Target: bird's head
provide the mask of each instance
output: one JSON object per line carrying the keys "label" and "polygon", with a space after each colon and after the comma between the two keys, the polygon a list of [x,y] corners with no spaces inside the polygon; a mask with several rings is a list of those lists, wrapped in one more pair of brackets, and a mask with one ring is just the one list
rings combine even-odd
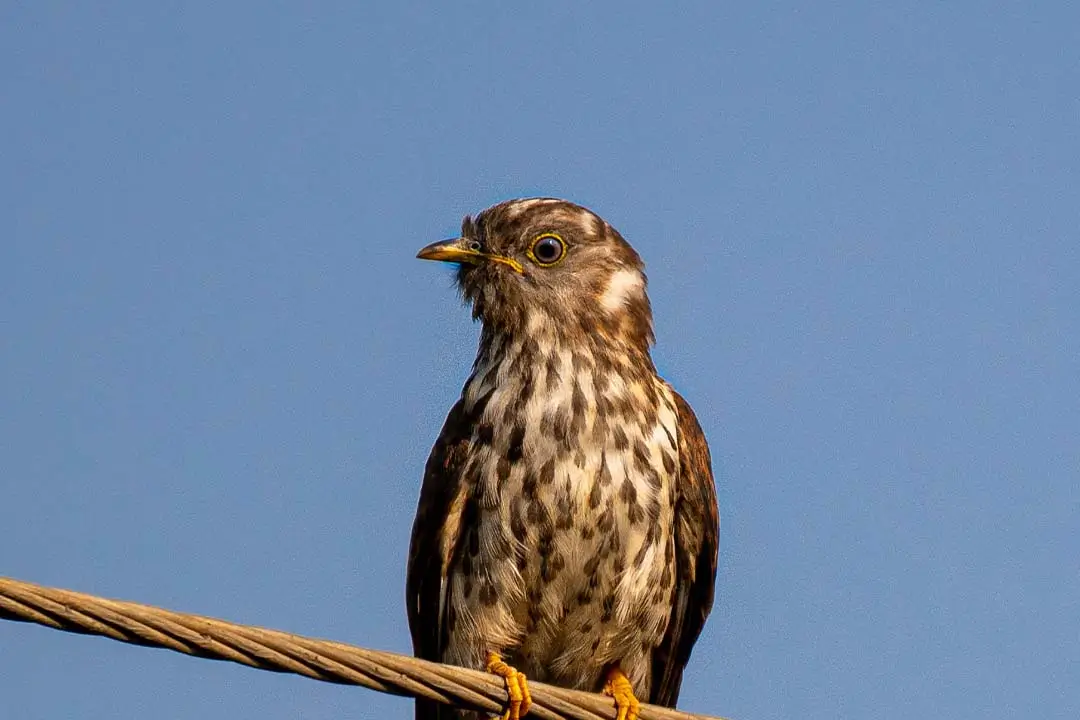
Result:
{"label": "bird's head", "polygon": [[418,252],[418,258],[458,263],[457,281],[465,300],[472,303],[474,317],[480,319],[487,330],[512,335],[537,329],[549,334],[610,343],[623,343],[646,352],[653,341],[652,320],[641,258],[610,224],[587,209],[559,199],[535,198],[506,201],[464,220],[460,237],[428,245]]}

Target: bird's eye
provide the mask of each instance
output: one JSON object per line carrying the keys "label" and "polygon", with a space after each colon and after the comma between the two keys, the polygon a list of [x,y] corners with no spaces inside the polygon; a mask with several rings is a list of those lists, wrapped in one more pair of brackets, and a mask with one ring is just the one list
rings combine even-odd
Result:
{"label": "bird's eye", "polygon": [[566,246],[561,237],[553,233],[545,233],[536,238],[529,253],[530,257],[538,264],[542,266],[551,266],[559,262],[564,256],[566,252]]}

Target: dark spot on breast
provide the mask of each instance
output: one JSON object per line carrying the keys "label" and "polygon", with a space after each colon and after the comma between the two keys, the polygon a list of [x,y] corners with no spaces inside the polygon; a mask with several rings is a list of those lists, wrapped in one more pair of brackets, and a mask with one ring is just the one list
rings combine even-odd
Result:
{"label": "dark spot on breast", "polygon": [[590,509],[595,509],[600,506],[601,496],[601,487],[598,475],[594,480],[589,494],[588,503]]}
{"label": "dark spot on breast", "polygon": [[582,375],[592,369],[593,363],[590,355],[580,352],[572,352],[572,366],[575,374]]}
{"label": "dark spot on breast", "polygon": [[600,563],[600,559],[599,555],[593,555],[586,563],[584,567],[584,573],[591,578],[595,577],[598,568]]}
{"label": "dark spot on breast", "polygon": [[602,443],[607,439],[608,429],[608,424],[606,416],[599,412],[595,417],[593,423],[592,436],[594,443]]}
{"label": "dark spot on breast", "polygon": [[478,418],[482,416],[495,390],[494,385],[488,389],[488,390],[478,397],[472,406],[469,410],[471,417]]}
{"label": "dark spot on breast", "polygon": [[[615,598],[613,594],[609,594],[604,599],[602,603],[601,620],[602,623],[607,623],[612,621],[615,602]],[[599,640],[597,640],[598,645]]]}
{"label": "dark spot on breast", "polygon": [[554,472],[555,466],[554,459],[549,459],[542,465],[538,479],[540,484],[546,486],[551,484],[554,480]]}
{"label": "dark spot on breast", "polygon": [[541,578],[544,583],[551,583],[559,572],[565,567],[565,562],[561,553],[554,551],[548,555],[541,558]]}
{"label": "dark spot on breast", "polygon": [[547,356],[545,363],[546,381],[549,385],[557,383],[560,377],[558,358],[555,353],[552,353]]}
{"label": "dark spot on breast", "polygon": [[500,457],[497,462],[496,470],[498,478],[502,481],[505,481],[511,475],[511,463],[504,457]]}
{"label": "dark spot on breast", "polygon": [[572,414],[569,431],[567,438],[568,446],[564,449],[569,450],[577,440],[584,433],[586,417],[584,412]]}
{"label": "dark spot on breast", "polygon": [[623,565],[622,557],[619,551],[621,546],[621,538],[618,533],[608,532],[601,537],[596,553],[602,562],[606,561],[610,558],[613,558],[612,563],[616,575],[620,572]]}
{"label": "dark spot on breast", "polygon": [[534,500],[529,502],[528,506],[527,519],[530,524],[541,533],[553,533],[554,527],[550,514],[546,506],[538,501]]}
{"label": "dark spot on breast", "polygon": [[650,455],[646,446],[641,439],[637,439],[634,444],[634,448],[633,452],[634,458],[634,467],[640,472],[645,472],[650,466]]}
{"label": "dark spot on breast", "polygon": [[556,521],[556,529],[561,530],[569,530],[573,525],[573,518],[571,514],[568,510],[568,508],[559,508],[559,514]]}
{"label": "dark spot on breast", "polygon": [[501,418],[501,422],[506,425],[512,425],[516,420],[525,416],[527,404],[532,394],[533,383],[532,378],[532,372],[530,369],[525,376],[521,388],[521,392],[517,393],[510,402],[505,405]]}
{"label": "dark spot on breast", "polygon": [[571,399],[571,407],[572,411],[575,416],[584,415],[586,407],[586,399],[582,389],[580,383],[574,381]]}
{"label": "dark spot on breast", "polygon": [[532,359],[518,348],[517,352],[509,357],[509,361],[510,375],[514,377],[522,377],[532,363]]}
{"label": "dark spot on breast", "polygon": [[551,528],[544,528],[541,532],[536,550],[540,560],[540,572],[542,582],[546,584],[551,582],[564,564],[562,557],[554,548],[554,536]]}
{"label": "dark spot on breast", "polygon": [[541,593],[539,587],[535,587],[530,589],[527,595],[528,605],[528,625],[530,629],[534,629],[540,622],[541,601]]}
{"label": "dark spot on breast", "polygon": [[534,374],[530,366],[528,371],[524,373],[520,392],[518,398],[523,403],[527,403],[531,398],[533,394],[535,385],[534,382]]}
{"label": "dark spot on breast", "polygon": [[537,496],[537,476],[526,465],[522,486],[522,494],[525,499],[535,499]]}
{"label": "dark spot on breast", "polygon": [[567,451],[571,450],[573,445],[570,433],[570,415],[564,408],[560,408],[545,414],[545,419],[551,436],[558,442],[560,449]]}
{"label": "dark spot on breast", "polygon": [[574,465],[579,469],[584,469],[586,462],[586,455],[581,449],[577,449],[574,453]]}
{"label": "dark spot on breast", "polygon": [[595,528],[592,524],[586,523],[580,527],[580,535],[583,540],[590,540],[594,537],[596,532]]}
{"label": "dark spot on breast", "polygon": [[519,499],[512,500],[510,516],[510,528],[514,537],[521,539],[525,538],[527,530],[524,523],[522,515],[522,508],[523,504]]}
{"label": "dark spot on breast", "polygon": [[568,473],[563,487],[558,491],[556,499],[556,528],[563,530],[570,529],[573,525],[573,502],[571,492],[571,483]]}
{"label": "dark spot on breast", "polygon": [[473,441],[478,447],[489,446],[492,444],[494,436],[494,429],[492,425],[488,423],[480,423],[476,428],[474,435]]}
{"label": "dark spot on breast", "polygon": [[[596,324],[604,324],[603,318],[594,317],[586,313],[582,313],[575,317],[573,321],[578,337],[586,337],[591,333],[596,331]],[[593,295],[598,295],[594,290]]]}
{"label": "dark spot on breast", "polygon": [[549,523],[545,526],[540,528],[538,539],[538,554],[542,557],[547,556],[553,550],[554,536],[554,529]]}
{"label": "dark spot on breast", "polygon": [[475,558],[479,553],[479,532],[478,528],[474,527],[468,531],[467,543],[468,551],[468,555]]}
{"label": "dark spot on breast", "polygon": [[610,485],[612,480],[612,476],[606,460],[606,453],[602,452],[599,465],[598,476],[598,481],[601,487],[606,487]]}
{"label": "dark spot on breast", "polygon": [[645,479],[651,488],[658,493],[661,489],[662,482],[659,473],[651,468],[647,468],[645,472]]}
{"label": "dark spot on breast", "polygon": [[671,454],[667,452],[661,452],[665,472],[670,476],[674,475],[676,466],[675,465],[675,461]]}
{"label": "dark spot on breast", "polygon": [[[610,533],[610,532],[614,525],[614,515],[610,506],[604,510],[597,519],[596,526],[599,531],[603,533]],[[608,537],[614,537],[614,533]]]}
{"label": "dark spot on breast", "polygon": [[629,442],[625,432],[622,427],[615,425],[612,429],[612,439],[617,450],[622,451],[626,450],[629,446]]}
{"label": "dark spot on breast", "polygon": [[523,444],[525,436],[525,427],[516,424],[511,432],[509,444],[506,455],[506,459],[511,463],[519,461],[523,455]]}
{"label": "dark spot on breast", "polygon": [[482,605],[489,607],[495,605],[498,599],[498,595],[494,586],[490,581],[482,583],[479,592],[479,599]]}
{"label": "dark spot on breast", "polygon": [[633,560],[633,564],[635,568],[640,568],[643,564],[651,544],[647,541],[642,543],[642,544],[635,556]]}
{"label": "dark spot on breast", "polygon": [[614,372],[616,367],[615,359],[612,353],[608,352],[593,353],[596,364],[599,371],[598,376],[603,376],[606,381],[606,376]]}

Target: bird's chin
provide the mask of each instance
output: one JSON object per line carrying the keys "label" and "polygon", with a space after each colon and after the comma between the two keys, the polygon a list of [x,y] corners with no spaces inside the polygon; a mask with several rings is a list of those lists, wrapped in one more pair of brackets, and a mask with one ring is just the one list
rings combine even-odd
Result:
{"label": "bird's chin", "polygon": [[455,280],[463,298],[466,302],[473,303],[478,295],[483,284],[483,268],[475,265],[467,264],[460,264],[455,275]]}
{"label": "bird's chin", "polygon": [[469,285],[474,284],[478,269],[477,265],[462,263],[457,266],[455,277],[457,283],[463,290]]}
{"label": "bird's chin", "polygon": [[507,274],[514,274],[510,268],[495,262],[482,262],[477,264],[463,263],[458,266],[456,276],[457,282],[462,289],[476,294],[485,286],[493,285],[501,287],[506,281]]}

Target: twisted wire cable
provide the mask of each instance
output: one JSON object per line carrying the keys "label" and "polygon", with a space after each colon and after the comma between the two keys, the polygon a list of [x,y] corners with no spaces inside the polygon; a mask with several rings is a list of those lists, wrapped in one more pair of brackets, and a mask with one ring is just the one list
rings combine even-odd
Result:
{"label": "twisted wire cable", "polygon": [[[102,636],[130,644],[163,648],[202,658],[229,661],[264,670],[297,674],[321,681],[355,685],[390,694],[426,698],[457,707],[501,714],[507,695],[502,679],[493,674],[345,644],[312,638],[129,602],[117,600],[0,577],[0,619],[35,623],[63,631]],[[533,704],[528,716],[543,720],[609,720],[615,716],[612,698],[530,681]],[[642,703],[639,720],[721,720]]]}

